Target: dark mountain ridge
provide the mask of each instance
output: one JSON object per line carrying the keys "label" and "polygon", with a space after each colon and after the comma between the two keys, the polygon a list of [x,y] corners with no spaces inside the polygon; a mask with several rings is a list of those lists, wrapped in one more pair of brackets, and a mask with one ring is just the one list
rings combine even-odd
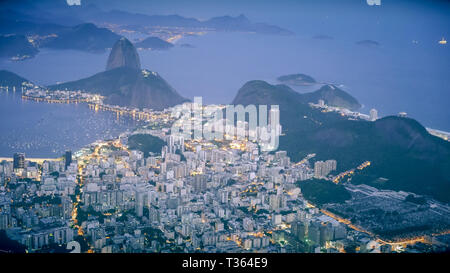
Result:
{"label": "dark mountain ridge", "polygon": [[[70,18],[71,22],[81,21],[102,24],[106,23],[127,26],[143,26],[150,27],[154,26],[175,27],[200,28],[208,28],[220,31],[242,31],[255,32],[267,34],[289,35],[293,33],[277,26],[261,23],[252,23],[243,15],[235,16],[221,16],[202,21],[195,18],[188,18],[176,14],[168,15],[149,15],[129,12],[112,9],[114,10],[105,11],[92,4],[77,6],[60,6],[56,8],[49,6],[45,6],[46,13],[53,14],[55,18],[64,17]],[[40,21],[38,16],[33,22]],[[24,20],[25,16],[20,16],[20,20]],[[50,20],[41,20],[41,22],[47,22]],[[15,6],[8,6],[9,10]],[[39,8],[37,4],[35,8]]]}
{"label": "dark mountain ridge", "polygon": [[[380,188],[408,191],[418,194],[429,195],[440,201],[450,202],[450,143],[434,136],[430,135],[422,125],[413,119],[394,116],[385,117],[373,122],[361,120],[350,120],[335,113],[324,113],[317,109],[311,108],[305,100],[304,96],[283,85],[271,85],[262,81],[252,81],[246,83],[239,91],[232,103],[245,105],[252,104],[279,105],[281,123],[286,136],[281,136],[279,149],[287,151],[292,160],[299,161],[308,154],[317,153],[316,160],[336,159],[339,172],[354,168],[365,161],[370,161],[371,165],[362,172],[355,175],[352,179],[355,183],[364,183]],[[380,177],[387,179],[384,183],[377,182]]]}
{"label": "dark mountain ridge", "polygon": [[4,86],[4,87],[8,86],[9,88],[14,87],[16,87],[16,89],[20,88],[24,82],[30,82],[30,81],[12,72],[5,70],[0,70],[0,86]]}
{"label": "dark mountain ridge", "polygon": [[346,108],[352,110],[357,110],[361,108],[361,105],[353,96],[331,84],[323,85],[319,90],[309,93],[303,94],[305,101],[317,103],[318,100],[320,99],[324,100],[325,104],[330,106],[341,107]]}
{"label": "dark mountain ridge", "polygon": [[29,58],[35,56],[39,52],[37,48],[23,35],[5,35],[0,37],[0,57],[4,57],[9,58],[13,57],[22,58],[28,57]]}
{"label": "dark mountain ridge", "polygon": [[56,49],[72,49],[93,52],[103,51],[106,49],[111,47],[116,41],[120,39],[120,36],[105,28],[99,28],[91,23],[86,23],[69,28],[68,28],[63,31],[58,32],[56,37],[44,40],[41,46]]}
{"label": "dark mountain ridge", "polygon": [[[91,23],[85,23],[71,27],[48,23],[42,24],[28,21],[12,20],[6,20],[0,17],[0,34],[11,36],[14,35],[18,37],[29,36],[36,37],[34,43],[29,45],[37,52],[37,48],[70,49],[92,52],[100,52],[112,46],[120,37],[120,36],[105,28],[100,28]],[[7,41],[1,40],[0,45],[4,45]]]}

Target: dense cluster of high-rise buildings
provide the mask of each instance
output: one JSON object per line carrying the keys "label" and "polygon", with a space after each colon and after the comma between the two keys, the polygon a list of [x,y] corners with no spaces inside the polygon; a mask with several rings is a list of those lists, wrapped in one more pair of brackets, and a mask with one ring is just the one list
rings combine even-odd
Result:
{"label": "dense cluster of high-rise buildings", "polygon": [[[247,139],[215,140],[189,139],[170,134],[168,127],[156,128],[144,127],[135,131],[122,134],[118,139],[94,143],[73,154],[68,150],[59,160],[38,162],[27,161],[24,154],[15,154],[13,160],[0,162],[0,229],[6,230],[8,236],[22,244],[30,251],[47,251],[64,248],[66,244],[76,240],[83,252],[242,252],[343,252],[348,251],[371,252],[399,251],[403,249],[382,243],[372,235],[356,230],[310,203],[304,198],[298,183],[315,178],[333,181],[337,164],[336,160],[317,161],[313,164],[314,153],[297,163],[292,162],[285,151],[261,152],[257,143]],[[144,153],[138,150],[129,150],[127,143],[134,134],[140,134],[152,138],[159,138],[165,141],[160,153]],[[155,120],[152,127],[160,121]]]}
{"label": "dense cluster of high-rise buildings", "polygon": [[325,161],[318,161],[314,163],[314,177],[319,179],[320,178],[324,178],[332,171],[336,170],[337,166],[337,164],[336,160],[329,160]]}

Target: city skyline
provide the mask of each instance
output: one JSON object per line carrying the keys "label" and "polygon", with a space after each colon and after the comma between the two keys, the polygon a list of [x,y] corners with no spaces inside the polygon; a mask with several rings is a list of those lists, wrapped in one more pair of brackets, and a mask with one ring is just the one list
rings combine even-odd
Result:
{"label": "city skyline", "polygon": [[[189,5],[183,2],[85,0],[80,1],[46,0],[39,2],[25,0],[0,4],[0,169],[0,252],[20,253],[144,253],[157,255],[162,253],[199,254],[205,256],[176,256],[178,268],[215,270],[232,267],[232,255],[223,260],[209,256],[213,253],[252,255],[250,260],[236,258],[237,268],[271,268],[274,262],[267,253],[391,253],[448,253],[450,246],[450,131],[448,115],[448,46],[446,42],[450,6],[446,3],[363,1],[285,1],[279,4],[274,1],[231,3],[198,0]],[[413,20],[422,22],[421,27],[412,27]]]}

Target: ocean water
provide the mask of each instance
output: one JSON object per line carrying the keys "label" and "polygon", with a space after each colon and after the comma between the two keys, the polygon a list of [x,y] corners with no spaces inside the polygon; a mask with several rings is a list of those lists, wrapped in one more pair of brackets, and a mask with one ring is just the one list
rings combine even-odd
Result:
{"label": "ocean water", "polygon": [[0,59],[0,69],[4,69],[9,70],[39,85],[49,85],[79,79],[90,76],[105,69],[109,51],[96,54],[73,50],[53,50],[44,48],[33,58],[20,61],[12,61],[5,59]]}
{"label": "ocean water", "polygon": [[[119,1],[107,3],[117,8],[127,8],[133,11],[168,14],[177,13],[187,16],[203,19],[224,14],[235,15],[244,14],[253,22],[264,22],[282,27],[295,32],[293,36],[278,36],[241,33],[213,33],[199,37],[187,37],[177,42],[193,44],[196,48],[174,48],[167,52],[149,51],[141,54],[143,65],[160,73],[182,94],[189,97],[201,95],[206,102],[229,103],[243,84],[247,81],[256,79],[267,80],[275,84],[277,76],[293,73],[306,73],[319,81],[340,84],[364,105],[362,112],[367,113],[375,107],[381,116],[392,115],[402,111],[429,127],[450,131],[450,109],[448,105],[450,98],[450,44],[441,45],[437,42],[443,38],[450,41],[450,3],[446,1],[425,1],[413,0],[381,1],[381,6],[369,6],[365,0],[304,0],[300,1],[288,0],[272,1],[268,0],[254,1],[250,0],[214,2],[199,0],[184,5],[179,1],[155,5],[125,5]],[[355,43],[363,40],[372,40],[379,43],[379,47],[363,47]],[[326,35],[334,38],[330,40],[312,39],[317,35]]]}
{"label": "ocean water", "polygon": [[[361,111],[367,113],[372,108],[376,108],[382,116],[391,115],[403,111],[429,127],[450,130],[450,111],[448,105],[450,98],[450,77],[449,48],[438,45],[437,41],[432,41],[427,44],[413,44],[409,39],[398,44],[383,41],[379,47],[369,48],[356,45],[353,40],[336,39],[330,40],[316,40],[309,36],[274,36],[240,33],[211,33],[201,37],[188,37],[177,42],[193,44],[195,48],[176,47],[168,51],[145,51],[140,53],[143,66],[158,72],[185,97],[202,96],[205,103],[230,103],[241,86],[250,80],[265,80],[271,83],[277,83],[276,78],[282,75],[294,73],[303,73],[314,77],[317,81],[342,85],[344,89],[359,100],[364,107]],[[314,90],[310,88],[301,92]]]}
{"label": "ocean water", "polygon": [[128,129],[134,128],[136,122],[126,117],[117,118],[116,114],[109,112],[95,112],[89,108],[86,104],[57,104],[39,103],[31,101],[22,100],[19,92],[14,93],[12,92],[0,91],[0,157],[12,157],[13,153],[18,152],[25,152],[27,157],[51,158],[62,156],[65,150],[69,150],[76,151],[84,146],[97,140],[108,139],[115,137]]}

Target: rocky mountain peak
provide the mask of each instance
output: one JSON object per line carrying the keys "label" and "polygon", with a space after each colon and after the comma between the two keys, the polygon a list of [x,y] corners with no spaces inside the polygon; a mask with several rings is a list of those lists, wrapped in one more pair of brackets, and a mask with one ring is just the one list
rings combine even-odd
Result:
{"label": "rocky mountain peak", "polygon": [[123,37],[117,41],[114,45],[109,56],[107,63],[106,70],[114,69],[120,67],[127,67],[137,69],[141,69],[139,56],[133,44],[129,40]]}

